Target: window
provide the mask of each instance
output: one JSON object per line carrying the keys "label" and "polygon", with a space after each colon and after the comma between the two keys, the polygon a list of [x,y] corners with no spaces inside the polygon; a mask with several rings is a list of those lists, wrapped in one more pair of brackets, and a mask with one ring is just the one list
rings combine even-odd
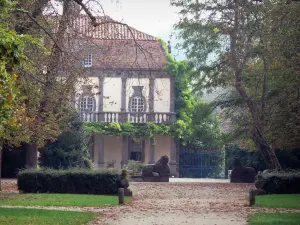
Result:
{"label": "window", "polygon": [[88,54],[84,60],[84,67],[91,67],[92,65],[92,54]]}
{"label": "window", "polygon": [[80,99],[79,105],[80,109],[80,112],[91,112],[95,110],[95,98],[92,96],[82,96]]}
{"label": "window", "polygon": [[131,100],[131,112],[143,112],[145,111],[145,107],[144,100],[142,97],[138,96],[134,97]]}

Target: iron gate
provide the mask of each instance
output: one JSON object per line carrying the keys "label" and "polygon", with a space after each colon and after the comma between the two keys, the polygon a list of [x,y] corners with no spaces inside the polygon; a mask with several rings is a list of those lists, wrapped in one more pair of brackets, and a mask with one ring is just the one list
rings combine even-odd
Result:
{"label": "iron gate", "polygon": [[209,151],[195,152],[184,151],[179,154],[179,175],[180,177],[189,178],[201,178],[214,177],[216,174],[218,170],[219,166],[219,160],[221,152],[219,151],[212,151],[214,152]]}

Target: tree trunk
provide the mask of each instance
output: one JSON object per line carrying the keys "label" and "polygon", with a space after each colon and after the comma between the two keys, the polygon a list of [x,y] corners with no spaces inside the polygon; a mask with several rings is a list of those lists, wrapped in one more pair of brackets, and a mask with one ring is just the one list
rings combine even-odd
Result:
{"label": "tree trunk", "polygon": [[269,169],[281,169],[281,167],[273,147],[267,142],[263,131],[258,109],[256,104],[250,99],[245,90],[241,76],[241,71],[240,71],[236,73],[236,81],[235,86],[237,91],[246,103],[249,109],[251,115],[252,121],[252,127],[253,125],[251,137],[253,141],[257,147],[261,152],[267,164]]}
{"label": "tree trunk", "polygon": [[[239,39],[239,35],[240,15],[241,15],[240,8],[240,4],[239,0],[234,0],[234,26],[231,33],[231,48],[232,66],[234,70],[235,74],[235,87],[238,93],[248,106],[249,111],[251,115],[252,125],[252,132],[251,137],[253,141],[257,147],[261,152],[267,164],[269,169],[280,169],[281,167],[273,147],[267,142],[264,135],[263,126],[259,112],[257,104],[249,97],[246,91],[242,77],[244,71],[244,67],[247,59],[247,51],[245,54],[244,50],[248,47],[248,42],[250,42],[252,38],[246,39],[247,43],[245,43],[242,48],[241,43],[244,43]],[[245,57],[239,57],[242,53]],[[268,80],[264,80],[264,86]],[[266,90],[266,86],[264,87]]]}
{"label": "tree trunk", "polygon": [[267,164],[268,168],[273,169],[280,169],[281,167],[281,166],[275,153],[275,151],[273,147],[266,142],[265,138],[258,129],[253,129],[251,138],[255,144],[260,150]]}
{"label": "tree trunk", "polygon": [[36,168],[37,166],[37,161],[38,149],[36,144],[34,143],[29,143],[31,144],[26,144],[26,168]]}

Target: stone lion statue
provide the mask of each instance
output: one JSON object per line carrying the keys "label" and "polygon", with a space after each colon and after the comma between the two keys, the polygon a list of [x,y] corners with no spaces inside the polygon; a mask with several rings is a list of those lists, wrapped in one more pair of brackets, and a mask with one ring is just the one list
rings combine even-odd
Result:
{"label": "stone lion statue", "polygon": [[233,170],[232,170],[230,182],[233,183],[254,183],[255,179],[255,177],[257,174],[255,169],[251,167],[244,167],[240,161],[239,159],[235,158],[232,164],[232,166]]}
{"label": "stone lion statue", "polygon": [[148,165],[143,168],[142,172],[143,180],[147,182],[169,182],[170,170],[168,163],[169,161],[169,157],[165,155],[166,156],[162,156],[154,165]]}
{"label": "stone lion statue", "polygon": [[168,165],[169,160],[168,156],[164,155],[166,156],[162,156],[154,166],[153,168],[153,172],[155,172],[159,174],[161,176],[169,176],[170,174],[170,169]]}

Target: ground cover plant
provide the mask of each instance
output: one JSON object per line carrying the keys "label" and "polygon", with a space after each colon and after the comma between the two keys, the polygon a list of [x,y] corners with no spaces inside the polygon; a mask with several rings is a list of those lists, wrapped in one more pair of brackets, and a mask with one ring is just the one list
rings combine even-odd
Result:
{"label": "ground cover plant", "polygon": [[85,224],[90,221],[94,219],[97,215],[97,213],[87,212],[83,212],[61,211],[50,210],[36,209],[32,209],[10,208],[0,208],[0,225],[19,225],[23,224],[38,225],[42,224],[45,225],[78,225]]}
{"label": "ground cover plant", "polygon": [[249,221],[249,225],[299,225],[300,223],[300,213],[255,213],[251,215]]}
{"label": "ground cover plant", "polygon": [[281,195],[267,195],[257,196],[256,199],[256,206],[262,207],[279,208],[300,208],[300,194],[283,194]]}
{"label": "ground cover plant", "polygon": [[[0,205],[15,206],[68,206],[89,207],[87,206],[94,207],[103,206],[110,205],[110,206],[118,204],[118,196],[99,195],[95,195],[73,194],[0,194]],[[132,197],[125,197],[125,202],[129,201]]]}

